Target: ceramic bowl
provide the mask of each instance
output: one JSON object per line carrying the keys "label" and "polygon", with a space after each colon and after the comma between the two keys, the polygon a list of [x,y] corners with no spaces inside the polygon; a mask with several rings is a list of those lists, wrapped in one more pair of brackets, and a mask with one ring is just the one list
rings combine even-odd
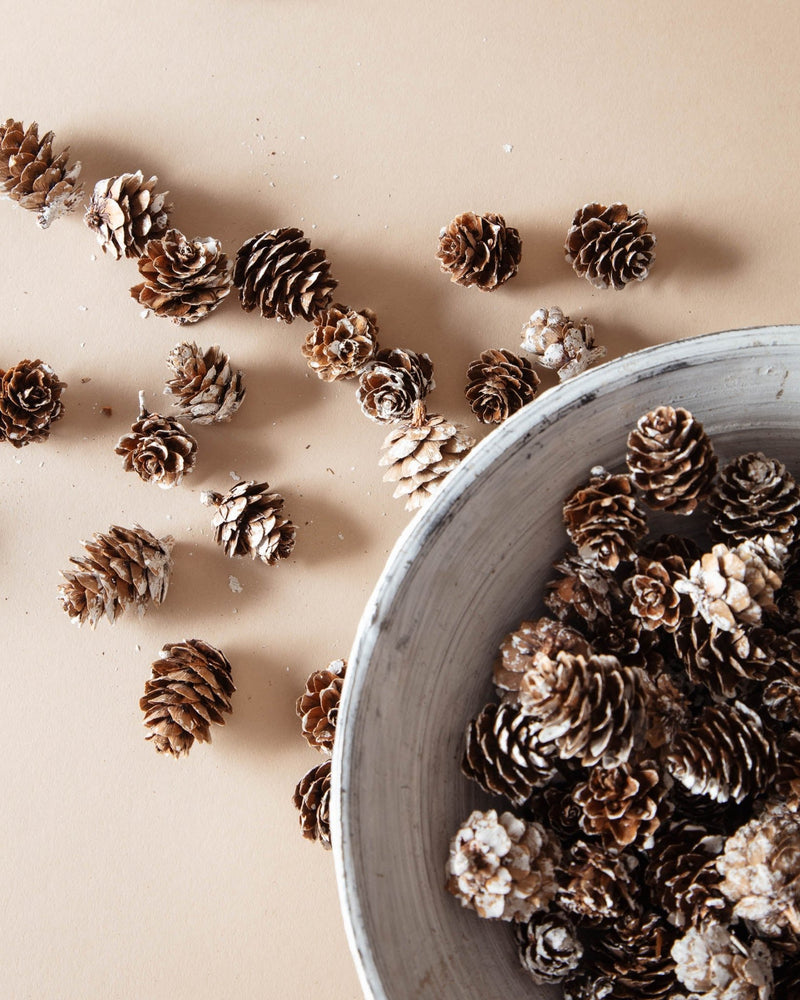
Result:
{"label": "ceramic bowl", "polygon": [[486,437],[450,477],[431,505],[412,521],[396,545],[363,616],[353,648],[338,723],[334,762],[332,819],[337,875],[349,939],[366,996],[381,1000],[542,1000],[560,997],[559,988],[535,986],[519,965],[509,925],[480,919],[443,890],[449,839],[473,808],[487,808],[492,800],[459,772],[465,725],[493,695],[491,668],[500,639],[526,617],[542,612],[541,591],[567,541],[561,522],[562,499],[599,463],[611,470],[623,468],[627,434],[639,416],[661,403],[687,407],[703,423],[723,461],[750,450],[762,450],[800,473],[800,327],[773,327],[717,333],[646,349],[604,364],[548,391]]}

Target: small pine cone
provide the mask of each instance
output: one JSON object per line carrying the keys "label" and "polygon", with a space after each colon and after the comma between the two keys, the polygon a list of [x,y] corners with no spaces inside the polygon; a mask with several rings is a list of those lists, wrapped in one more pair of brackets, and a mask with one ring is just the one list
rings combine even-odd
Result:
{"label": "small pine cone", "polygon": [[423,506],[441,487],[448,473],[457,466],[475,442],[462,425],[450,423],[443,416],[427,413],[423,401],[414,402],[412,420],[389,433],[383,443],[379,464],[387,468],[382,481],[397,483],[393,497],[406,499],[405,506],[407,510],[414,510]]}
{"label": "small pine cone", "polygon": [[594,287],[622,289],[631,280],[645,280],[654,259],[655,236],[647,230],[648,220],[643,212],[629,213],[626,204],[615,203],[607,207],[596,203],[591,203],[576,211],[565,241],[565,257],[578,275],[586,278]]}
{"label": "small pine cone", "polygon": [[690,706],[688,696],[678,685],[673,677],[664,670],[652,676],[652,682],[648,689],[646,742],[651,748],[658,749],[671,743],[675,735],[686,726],[690,717]]}
{"label": "small pine cone", "polygon": [[797,627],[800,622],[800,560],[798,551],[795,547],[791,553],[784,570],[784,578],[780,589],[776,594],[776,603],[779,613],[787,623],[789,629]]}
{"label": "small pine cone", "polygon": [[774,740],[756,713],[740,702],[706,706],[690,728],[676,735],[666,756],[667,768],[674,778],[695,795],[705,795],[718,802],[724,803],[731,799],[737,803],[767,787],[776,775],[777,754]]}
{"label": "small pine cone", "polygon": [[649,672],[660,670],[663,665],[663,659],[655,645],[656,641],[654,634],[643,630],[639,619],[616,609],[610,618],[598,617],[595,621],[586,625],[586,633],[594,649],[602,650],[606,653],[616,656],[623,664],[645,668]]}
{"label": "small pine cone", "polygon": [[565,847],[580,835],[580,823],[581,811],[572,798],[571,787],[551,784],[543,789],[535,791],[526,805],[525,813],[528,817],[542,822],[545,827],[553,831]]}
{"label": "small pine cone", "polygon": [[606,347],[596,347],[593,336],[593,328],[584,318],[576,324],[557,307],[538,309],[532,314],[522,330],[521,349],[533,354],[537,362],[544,367],[556,371],[561,382],[580,373],[606,355]]}
{"label": "small pine cone", "polygon": [[614,985],[608,1000],[672,1000],[676,995],[675,963],[669,951],[675,939],[674,931],[655,913],[642,914],[634,911],[626,913],[612,926],[591,937],[587,963],[591,968],[612,980]]}
{"label": "small pine cone", "polygon": [[111,624],[132,604],[143,615],[149,603],[160,604],[165,599],[172,569],[172,548],[175,540],[169,535],[159,539],[138,525],[130,529],[112,525],[108,533],[95,533],[92,541],[82,542],[87,554],[83,557],[70,557],[70,563],[76,568],[60,573],[66,581],[58,589],[63,608],[73,622],[79,626],[87,622],[93,629],[105,615]]}
{"label": "small pine cone", "polygon": [[536,912],[526,923],[515,924],[515,933],[521,965],[537,984],[558,983],[572,974],[579,966],[583,957],[584,949],[573,923],[566,915],[558,912]]}
{"label": "small pine cone", "polygon": [[464,753],[461,766],[464,775],[476,782],[490,794],[505,796],[516,807],[520,807],[527,802],[535,788],[548,784],[558,773],[552,759],[542,753],[537,740],[537,728],[528,715],[510,702],[498,705],[487,704],[475,719],[471,720],[466,728]]}
{"label": "small pine cone", "polygon": [[468,212],[457,216],[451,223],[440,231],[437,256],[442,271],[449,273],[451,281],[466,286],[474,285],[483,291],[492,291],[516,275],[521,257],[521,240],[517,229],[507,226],[503,217],[492,212],[481,215]]}
{"label": "small pine cone", "polygon": [[623,474],[613,475],[598,465],[592,469],[588,483],[578,487],[566,498],[563,508],[563,519],[568,535],[577,548],[579,556],[585,561],[611,571],[615,570],[621,561],[633,560],[637,545],[647,532],[646,517],[635,496],[630,478]]}
{"label": "small pine cone", "polygon": [[37,122],[32,122],[26,129],[22,122],[9,118],[0,127],[0,197],[15,201],[23,208],[36,212],[39,227],[46,228],[59,217],[75,209],[83,191],[83,184],[77,181],[81,168],[79,161],[67,169],[69,147],[54,155],[52,149],[54,134],[51,130],[39,138]]}
{"label": "small pine cone", "polygon": [[583,559],[579,555],[568,553],[552,566],[562,575],[545,585],[544,603],[560,622],[575,619],[592,624],[599,618],[611,618],[617,609],[624,607],[624,596],[620,583],[611,571]]}
{"label": "small pine cone", "polygon": [[532,621],[523,621],[519,627],[504,638],[499,648],[499,655],[493,667],[493,678],[495,686],[503,692],[517,692],[524,674],[533,664],[533,657],[540,651],[553,660],[561,650],[586,656],[591,654],[590,644],[574,629],[546,617]]}
{"label": "small pine cone", "polygon": [[644,557],[638,557],[635,563],[634,572],[624,583],[624,590],[631,598],[630,611],[641,623],[641,627],[649,631],[661,629],[667,632],[674,632],[681,622],[683,601],[672,585],[672,575],[667,567],[661,562]]}
{"label": "small pine cone", "polygon": [[374,357],[378,349],[378,326],[376,314],[367,308],[357,311],[337,303],[329,306],[318,313],[302,347],[302,352],[310,368],[324,381],[333,381],[347,379],[359,375],[364,368]]}
{"label": "small pine cone", "polygon": [[778,759],[777,772],[773,787],[776,795],[782,800],[800,805],[800,731],[794,728],[778,740]]}
{"label": "small pine cone", "polygon": [[761,702],[768,713],[774,720],[795,726],[800,718],[800,677],[773,680],[765,688],[761,698]]}
{"label": "small pine cone", "polygon": [[302,735],[311,746],[321,751],[332,752],[334,741],[341,693],[347,665],[345,660],[339,659],[331,662],[326,669],[318,670],[312,673],[307,680],[304,693],[296,700],[296,712],[301,721]]}
{"label": "small pine cone", "polygon": [[639,862],[633,855],[612,853],[599,846],[577,840],[562,864],[559,879],[560,885],[556,900],[557,905],[576,917],[581,923],[592,925],[619,920],[624,914],[638,909],[635,899],[636,885],[633,873]]}
{"label": "small pine cone", "polygon": [[313,249],[301,230],[294,228],[282,228],[264,232],[247,240],[237,252],[233,280],[239,291],[239,298],[243,309],[249,312],[258,308],[262,317],[290,323],[298,318],[312,322],[318,314],[329,306],[337,283],[330,275],[330,264],[323,249]]}
{"label": "small pine cone", "polygon": [[331,850],[330,805],[331,761],[329,757],[308,771],[297,785],[293,797],[293,802],[300,814],[300,823],[303,836],[307,839],[318,841],[325,850]]}
{"label": "small pine cone", "polygon": [[702,549],[691,537],[672,534],[664,534],[655,540],[651,540],[642,547],[642,555],[661,562],[669,569],[673,580],[686,575],[688,571],[688,567],[702,555]]}
{"label": "small pine cone", "polygon": [[249,555],[271,565],[290,555],[294,547],[297,527],[281,515],[285,500],[280,494],[268,492],[268,484],[242,480],[224,495],[210,491],[201,493],[201,502],[216,509],[212,522],[215,532],[215,541],[222,546],[227,556],[232,557]]}
{"label": "small pine cone", "polygon": [[736,803],[731,799],[723,803],[717,802],[709,796],[694,794],[680,783],[674,783],[671,798],[674,809],[673,818],[675,822],[684,820],[707,829],[710,834],[720,834],[726,836],[733,832],[752,815],[752,800],[746,799],[741,803]]}
{"label": "small pine cone", "polygon": [[503,349],[491,349],[481,353],[480,358],[470,363],[467,372],[468,382],[464,392],[473,412],[479,421],[486,424],[502,422],[533,399],[540,383],[539,377],[528,360]]}
{"label": "small pine cone", "polygon": [[144,482],[153,483],[165,490],[179,485],[184,475],[192,471],[196,462],[197,442],[175,418],[149,412],[144,405],[144,394],[140,392],[140,408],[138,417],[131,427],[131,432],[120,439],[114,451],[124,457],[124,471],[135,471]]}
{"label": "small pine cone", "polygon": [[409,349],[381,349],[361,373],[356,396],[363,413],[372,420],[384,423],[406,421],[414,417],[414,403],[423,400],[435,387],[432,362],[426,353],[418,354]]}
{"label": "small pine cone", "polygon": [[[562,985],[564,1000],[614,1000],[613,996],[614,984],[613,979],[607,976],[585,971],[579,972],[579,974],[564,981]],[[672,1000],[687,1000],[687,998],[677,996]]]}
{"label": "small pine cone", "polygon": [[166,382],[164,393],[174,396],[173,403],[179,410],[181,416],[199,424],[209,424],[227,422],[239,408],[245,396],[242,371],[232,371],[229,356],[216,345],[203,352],[195,343],[184,342],[174,347],[167,358],[167,363],[172,370],[174,376]]}
{"label": "small pine cone", "polygon": [[62,391],[67,385],[60,381],[51,367],[39,359],[33,360],[25,359],[5,371],[0,369],[0,443],[6,440],[16,448],[45,441],[49,436],[52,424],[63,415]]}
{"label": "small pine cone", "polygon": [[673,637],[676,653],[685,667],[688,678],[692,683],[706,687],[715,696],[725,698],[735,697],[749,681],[760,681],[766,677],[774,661],[769,649],[759,642],[759,636],[767,631],[757,627],[747,629],[739,627],[732,631],[723,630],[698,616],[683,621]]}
{"label": "small pine cone", "polygon": [[189,239],[176,229],[168,229],[162,238],[147,241],[144,254],[138,261],[139,271],[144,281],[130,289],[133,298],[160,317],[168,317],[178,324],[196,323],[218,307],[230,292],[232,280],[232,266],[219,241],[211,237]]}
{"label": "small pine cone", "polygon": [[144,724],[151,731],[146,738],[153,741],[156,751],[179,757],[189,751],[195,740],[211,743],[210,727],[212,723],[224,725],[224,713],[231,713],[230,697],[235,690],[231,677],[231,664],[220,650],[202,640],[193,639],[178,643],[164,645],[160,658],[152,664],[152,674],[145,686],[145,694],[140,700],[140,706],[145,715]]}
{"label": "small pine cone", "polygon": [[640,417],[627,439],[627,463],[633,483],[641,491],[644,502],[651,508],[667,510],[676,514],[691,514],[700,500],[704,499],[710,491],[717,471],[717,458],[711,441],[704,429],[687,409],[660,406]]}
{"label": "small pine cone", "polygon": [[711,515],[711,533],[716,539],[730,543],[771,535],[788,547],[792,547],[798,537],[798,520],[800,516],[800,487],[784,464],[776,459],[767,458],[762,452],[751,452],[737,457],[721,470],[718,482],[706,501]]}
{"label": "small pine cone", "polygon": [[157,177],[151,177],[145,183],[142,171],[134,173],[127,173],[98,181],[95,185],[92,197],[84,218],[85,224],[94,232],[104,253],[110,253],[117,261],[123,256],[130,258],[141,258],[144,254],[147,240],[161,238],[166,232],[172,205],[166,203],[166,193],[154,194]]}
{"label": "small pine cone", "polygon": [[769,948],[761,941],[754,941],[749,950],[739,939],[717,922],[710,921],[699,928],[690,928],[685,935],[673,944],[671,953],[676,965],[675,972],[679,981],[695,994],[701,994],[696,1000],[772,1000],[773,973]]}

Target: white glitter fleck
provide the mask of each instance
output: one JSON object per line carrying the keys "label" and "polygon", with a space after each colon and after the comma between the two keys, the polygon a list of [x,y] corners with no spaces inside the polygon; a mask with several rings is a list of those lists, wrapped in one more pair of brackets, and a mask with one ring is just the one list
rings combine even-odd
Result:
{"label": "white glitter fleck", "polygon": [[338,533],[338,537],[340,540],[344,540],[344,536],[342,532],[340,532]]}
{"label": "white glitter fleck", "polygon": [[96,262],[97,258],[96,254],[91,254],[89,259],[94,262],[95,260]]}
{"label": "white glitter fleck", "polygon": [[340,178],[340,175],[338,174],[333,174],[332,177],[332,179],[336,180]]}
{"label": "white glitter fleck", "polygon": [[88,311],[88,306],[83,305],[79,305],[77,310],[85,312]]}
{"label": "white glitter fleck", "polygon": [[151,314],[151,310],[147,309],[145,309],[140,312],[140,318],[145,319],[149,318],[150,314]]}
{"label": "white glitter fleck", "polygon": [[230,478],[235,482],[241,482],[241,476],[235,471],[231,470],[229,473]]}
{"label": "white glitter fleck", "polygon": [[509,143],[507,143],[503,145],[503,151],[506,153],[511,153],[513,149],[513,145]]}
{"label": "white glitter fleck", "polygon": [[139,643],[135,644],[135,651],[137,652],[141,652],[142,647],[141,646]]}
{"label": "white glitter fleck", "polygon": [[231,592],[236,593],[241,593],[244,589],[242,585],[237,577],[233,575],[229,575],[228,580],[228,585]]}

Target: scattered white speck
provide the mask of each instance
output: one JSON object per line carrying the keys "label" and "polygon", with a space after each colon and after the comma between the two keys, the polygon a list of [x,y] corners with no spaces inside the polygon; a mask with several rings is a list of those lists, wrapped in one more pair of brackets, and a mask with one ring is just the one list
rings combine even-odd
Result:
{"label": "scattered white speck", "polygon": [[145,309],[140,312],[140,318],[145,319],[146,319],[150,316],[151,312],[151,310],[147,309]]}
{"label": "scattered white speck", "polygon": [[299,137],[301,141],[305,141],[306,140],[306,136],[304,135],[300,135],[300,137]]}
{"label": "scattered white speck", "polygon": [[351,466],[350,469],[350,471],[355,471],[356,469],[356,467],[355,466]]}
{"label": "scattered white speck", "polygon": [[506,153],[511,153],[513,149],[513,145],[509,143],[507,143],[503,145],[503,151]]}
{"label": "scattered white speck", "polygon": [[229,473],[230,478],[235,482],[241,482],[241,476],[235,471],[231,470]]}
{"label": "scattered white speck", "polygon": [[332,177],[332,179],[336,180],[340,178],[340,175],[338,174],[333,174]]}
{"label": "scattered white speck", "polygon": [[238,610],[237,608],[233,608],[232,611],[233,615],[238,614]]}
{"label": "scattered white speck", "polygon": [[39,466],[40,468],[44,467],[44,461],[41,461],[39,464]]}
{"label": "scattered white speck", "polygon": [[22,459],[20,458],[15,458],[15,460],[16,464],[20,464],[22,463]]}
{"label": "scattered white speck", "polygon": [[233,575],[229,575],[228,580],[228,585],[231,592],[236,593],[241,593],[244,589],[242,585],[237,577]]}
{"label": "scattered white speck", "polygon": [[141,652],[141,645],[137,643],[136,645],[135,643],[135,651],[137,652]]}
{"label": "scattered white speck", "polygon": [[168,513],[165,516],[167,520],[172,519],[172,515]]}
{"label": "scattered white speck", "polygon": [[487,37],[485,36],[482,37],[482,42],[485,43],[487,42]]}
{"label": "scattered white speck", "polygon": [[80,342],[80,347],[83,348],[85,347],[85,342]]}
{"label": "scattered white speck", "polygon": [[274,181],[270,181],[269,184],[270,187],[275,188],[276,186],[275,182]]}
{"label": "scattered white speck", "polygon": [[97,258],[96,254],[91,254],[89,259],[94,262],[95,260],[96,262]]}
{"label": "scattered white speck", "polygon": [[265,137],[264,135],[260,133],[256,133],[255,136],[259,141],[264,141]]}
{"label": "scattered white speck", "polygon": [[301,223],[303,221],[305,221],[305,217],[303,216],[301,216],[300,219]]}
{"label": "scattered white speck", "polygon": [[344,536],[342,532],[339,532],[338,535],[339,540],[344,540]]}
{"label": "scattered white speck", "polygon": [[317,228],[317,224],[316,223],[312,223],[311,228],[315,230]]}
{"label": "scattered white speck", "polygon": [[77,310],[85,312],[88,311],[88,306],[83,305],[79,305]]}

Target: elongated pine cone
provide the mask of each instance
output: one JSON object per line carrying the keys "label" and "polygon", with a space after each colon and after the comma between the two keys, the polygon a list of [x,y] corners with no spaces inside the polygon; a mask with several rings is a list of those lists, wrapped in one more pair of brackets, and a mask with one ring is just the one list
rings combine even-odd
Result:
{"label": "elongated pine cone", "polygon": [[586,561],[575,553],[567,553],[552,565],[561,575],[546,584],[544,602],[548,609],[561,621],[575,620],[593,623],[599,618],[611,618],[618,609],[624,606],[623,589],[613,573],[599,565]]}
{"label": "elongated pine cone", "polygon": [[112,526],[107,533],[96,533],[90,542],[82,542],[87,554],[82,557],[71,557],[70,562],[74,568],[61,573],[66,582],[59,586],[59,598],[65,611],[73,622],[79,626],[87,622],[93,629],[104,616],[112,624],[129,606],[133,605],[141,616],[150,603],[159,604],[165,599],[172,570],[172,551],[174,539],[168,535],[159,539],[137,524],[131,528]]}
{"label": "elongated pine cone", "polygon": [[769,534],[788,548],[792,547],[798,538],[798,520],[800,516],[800,488],[792,475],[779,460],[767,458],[762,452],[751,452],[737,457],[721,470],[718,481],[706,502],[711,515],[711,533],[719,540],[732,543]]}
{"label": "elongated pine cone", "polygon": [[700,925],[709,919],[715,919],[727,924],[731,916],[731,906],[720,891],[721,876],[714,862],[722,847],[722,836],[711,834],[702,826],[684,820],[673,824],[664,833],[660,833],[648,858],[645,877],[653,903],[666,914],[668,921],[679,929]]}
{"label": "elongated pine cone", "polygon": [[378,349],[378,326],[376,314],[368,308],[357,311],[337,303],[329,306],[316,314],[313,325],[302,346],[302,352],[310,368],[324,381],[336,381],[356,377],[374,357]]}
{"label": "elongated pine cone", "polygon": [[211,743],[210,724],[224,725],[224,713],[231,713],[230,697],[235,690],[231,677],[231,665],[220,650],[202,640],[192,639],[163,646],[159,659],[152,664],[151,678],[146,682],[144,695],[140,700],[140,707],[145,714],[144,725],[151,731],[145,739],[152,740],[157,752],[179,757],[188,752],[195,741]]}
{"label": "elongated pine cone", "polygon": [[571,914],[582,923],[590,925],[619,920],[627,912],[636,910],[635,895],[636,890],[634,874],[638,862],[634,855],[627,853],[608,852],[603,847],[578,840],[570,849],[569,854],[562,863],[559,877],[560,883],[556,901],[557,905]]}
{"label": "elongated pine cone", "polygon": [[167,363],[174,375],[166,383],[164,393],[173,395],[173,403],[179,410],[181,416],[199,424],[209,424],[227,422],[240,407],[246,392],[243,382],[243,372],[232,370],[229,357],[216,344],[204,352],[194,343],[184,342],[174,347],[167,358]]}
{"label": "elongated pine cone", "polygon": [[225,494],[209,491],[201,494],[201,502],[216,509],[212,522],[215,540],[230,558],[247,555],[273,566],[281,559],[287,558],[293,550],[296,536],[296,526],[283,515],[284,498],[280,494],[268,492],[268,484],[251,481],[241,481]]}
{"label": "elongated pine cone", "polygon": [[654,258],[655,235],[647,231],[647,217],[643,212],[629,213],[626,204],[615,203],[607,207],[596,203],[591,203],[576,211],[565,241],[565,257],[578,275],[584,277],[595,287],[621,289],[632,280],[640,281],[647,277]]}
{"label": "elongated pine cone", "polygon": [[311,768],[298,782],[293,795],[293,803],[300,813],[299,818],[303,836],[307,839],[317,841],[327,850],[331,850],[330,803],[331,759],[327,758],[319,764]]}
{"label": "elongated pine cone", "polygon": [[298,228],[282,228],[264,232],[247,240],[237,252],[233,280],[239,291],[239,298],[243,309],[249,312],[258,308],[262,317],[290,323],[299,318],[310,322],[331,303],[332,295],[337,283],[330,275],[330,265],[324,250],[311,248],[310,243]]}
{"label": "elongated pine cone", "polygon": [[627,462],[633,484],[641,491],[644,502],[651,508],[668,510],[676,514],[691,514],[699,502],[709,494],[717,471],[717,459],[712,442],[702,426],[689,411],[680,407],[660,406],[640,417],[627,439]]}
{"label": "elongated pine cone", "polygon": [[144,405],[144,395],[140,392],[140,409],[138,417],[131,427],[131,432],[121,437],[114,451],[123,457],[124,471],[135,471],[144,482],[156,484],[163,489],[179,486],[184,474],[192,472],[196,461],[197,442],[174,417],[149,412]]}
{"label": "elongated pine cone", "polygon": [[385,423],[412,420],[414,413],[414,404],[422,400],[436,387],[433,375],[433,363],[426,353],[417,354],[409,349],[381,349],[361,372],[356,397],[364,414],[374,421]]}
{"label": "elongated pine cone", "polygon": [[219,241],[211,237],[189,239],[176,229],[168,229],[162,238],[147,241],[144,254],[138,261],[139,271],[144,281],[130,289],[132,297],[159,317],[169,317],[176,324],[196,323],[217,308],[231,291],[232,279],[232,266]]}
{"label": "elongated pine cone", "polygon": [[763,941],[755,940],[749,948],[718,922],[710,921],[699,928],[690,928],[685,935],[673,944],[671,952],[676,964],[675,972],[678,980],[690,990],[692,998],[699,994],[698,1000],[772,1000],[773,973],[769,949]]}
{"label": "elongated pine cone", "polygon": [[540,383],[539,377],[528,360],[504,349],[491,349],[481,353],[480,357],[468,365],[465,394],[475,416],[482,423],[500,423],[516,412],[533,399]]}
{"label": "elongated pine cone", "polygon": [[563,508],[563,519],[568,535],[577,548],[579,556],[586,562],[614,571],[621,561],[633,560],[637,545],[647,532],[646,517],[636,498],[630,478],[624,474],[612,475],[598,465],[592,469],[588,483],[578,487],[566,498]]}
{"label": "elongated pine cone", "polygon": [[521,965],[537,984],[559,983],[577,969],[583,957],[584,949],[573,923],[566,915],[558,912],[537,912],[527,922],[515,924],[515,933]]}
{"label": "elongated pine cone", "polygon": [[414,402],[412,420],[389,433],[383,443],[379,464],[387,469],[383,476],[383,481],[396,483],[394,498],[405,498],[406,510],[414,510],[424,505],[441,487],[448,473],[456,467],[476,442],[462,425],[450,423],[441,415],[427,414],[423,401]]}
{"label": "elongated pine cone", "polygon": [[341,693],[347,664],[344,659],[331,661],[327,668],[313,672],[308,678],[304,692],[296,701],[296,712],[301,721],[302,735],[311,746],[321,751],[332,753]]}
{"label": "elongated pine cone", "polygon": [[62,390],[66,387],[66,383],[61,382],[51,367],[39,359],[33,360],[25,359],[5,371],[0,369],[0,443],[7,441],[16,448],[45,441],[49,436],[52,424],[63,415]]}
{"label": "elongated pine cone", "polygon": [[676,995],[675,961],[669,952],[676,933],[656,914],[631,911],[623,914],[619,920],[599,934],[590,936],[587,963],[591,968],[613,982],[613,990],[608,994],[609,1000],[672,1000]]}
{"label": "elongated pine cone", "polygon": [[540,652],[554,660],[560,650],[589,656],[591,652],[590,643],[579,633],[570,627],[546,617],[542,617],[533,621],[523,621],[518,628],[504,638],[499,648],[499,655],[493,666],[493,682],[501,692],[518,692],[525,671],[533,666],[534,656]]}
{"label": "elongated pine cone", "polygon": [[153,192],[158,179],[154,175],[145,181],[141,170],[134,173],[126,173],[98,181],[95,185],[92,197],[84,217],[85,224],[94,232],[104,253],[109,253],[118,261],[120,257],[135,258],[143,257],[148,240],[161,238],[166,232],[172,205],[166,203],[166,192],[158,194]]}
{"label": "elongated pine cone", "polygon": [[544,367],[556,371],[561,381],[581,373],[606,354],[606,348],[595,345],[592,326],[584,319],[575,323],[557,307],[538,309],[532,314],[522,330],[521,349],[533,354],[537,362]]}
{"label": "elongated pine cone", "polygon": [[437,256],[442,271],[449,273],[451,281],[466,286],[474,285],[483,291],[492,291],[514,276],[517,272],[521,256],[521,240],[517,229],[507,226],[503,217],[492,212],[481,215],[468,212],[460,215],[440,231]]}
{"label": "elongated pine cone", "polygon": [[26,128],[22,123],[9,117],[0,127],[0,197],[17,202],[22,208],[36,212],[39,227],[46,228],[59,217],[75,209],[83,191],[83,184],[77,180],[81,169],[79,162],[68,168],[69,147],[54,155],[52,149],[54,133],[50,131],[39,137],[37,123],[33,122]]}

